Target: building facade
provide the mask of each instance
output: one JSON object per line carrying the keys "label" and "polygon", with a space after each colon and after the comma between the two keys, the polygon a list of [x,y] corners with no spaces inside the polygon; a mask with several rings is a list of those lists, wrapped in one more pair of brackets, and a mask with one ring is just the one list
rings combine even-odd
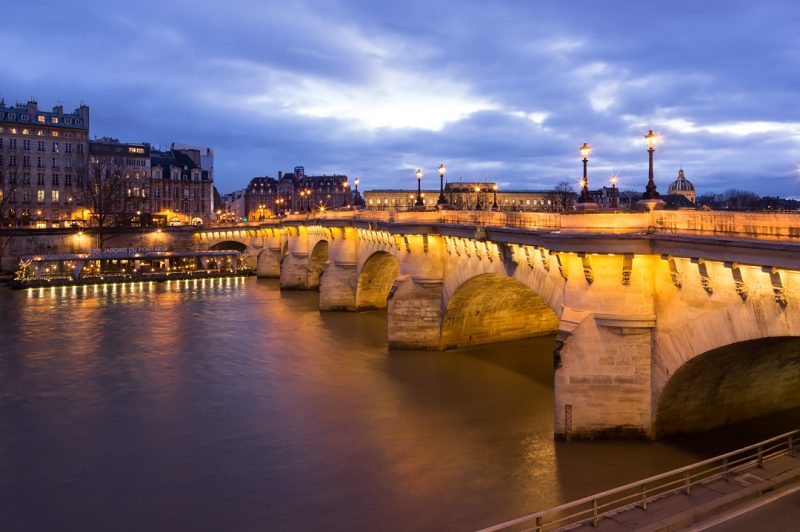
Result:
{"label": "building facade", "polygon": [[[444,195],[447,202],[447,208],[457,210],[492,210],[529,211],[552,212],[558,210],[561,203],[553,191],[526,191],[518,190],[502,191],[494,182],[474,182],[472,183],[449,183],[445,186]],[[365,208],[375,210],[411,210],[416,206],[417,190],[388,189],[376,189],[364,192]],[[427,189],[421,192],[423,204],[429,209],[437,205],[440,191]],[[567,198],[570,203],[574,203],[574,192]]]}
{"label": "building facade", "polygon": [[70,227],[82,214],[82,210],[78,208],[79,186],[88,166],[89,107],[83,104],[70,113],[65,113],[62,105],[54,106],[51,111],[40,110],[35,100],[8,106],[0,99],[0,219],[5,226]]}
{"label": "building facade", "polygon": [[[107,207],[110,220],[114,225],[149,225],[149,217],[153,213],[151,167],[151,149],[149,144],[145,143],[134,144],[122,143],[117,139],[108,137],[89,141],[90,160],[92,176],[89,181],[90,188],[94,184],[103,184],[114,189],[107,191],[111,196],[106,201],[93,198],[93,194],[90,190],[81,196],[80,203],[88,212],[82,218],[89,220],[93,212]],[[93,218],[97,218],[97,211]]]}
{"label": "building facade", "polygon": [[152,198],[151,205],[151,212],[156,223],[165,223],[171,225],[201,224],[215,221],[217,216],[214,210],[213,199],[214,192],[213,181],[213,165],[203,169],[200,148],[190,148],[178,149],[173,146],[171,150],[162,151],[151,149]]}
{"label": "building facade", "polygon": [[231,220],[256,222],[287,213],[318,211],[349,207],[353,205],[353,195],[347,175],[335,175],[307,176],[302,166],[297,166],[290,172],[278,171],[277,178],[266,176],[253,178],[246,188],[224,195],[224,210],[219,217]]}

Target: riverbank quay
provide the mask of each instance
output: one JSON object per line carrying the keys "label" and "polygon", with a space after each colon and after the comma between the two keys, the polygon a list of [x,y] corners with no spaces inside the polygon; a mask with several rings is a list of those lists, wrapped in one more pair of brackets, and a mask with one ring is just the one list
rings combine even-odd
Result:
{"label": "riverbank quay", "polygon": [[791,432],[700,462],[632,483],[494,526],[486,528],[480,532],[531,530],[539,532],[561,530],[615,532],[655,532],[683,530],[753,503],[757,499],[781,489],[800,485],[800,459],[796,449],[800,441],[800,429]]}

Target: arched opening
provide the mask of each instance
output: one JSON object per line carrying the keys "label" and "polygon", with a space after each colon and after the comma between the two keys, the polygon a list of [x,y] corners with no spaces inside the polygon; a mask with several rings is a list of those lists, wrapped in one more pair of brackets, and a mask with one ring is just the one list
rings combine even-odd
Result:
{"label": "arched opening", "polygon": [[209,250],[229,250],[243,252],[247,250],[247,245],[243,243],[236,241],[223,241],[210,246]]}
{"label": "arched opening", "polygon": [[320,240],[314,247],[309,257],[308,282],[308,288],[315,288],[319,286],[320,282],[320,278],[328,260],[328,250],[329,246],[328,242],[324,240]]}
{"label": "arched opening", "polygon": [[544,299],[535,293],[526,285],[509,277],[497,274],[481,274],[470,279],[461,285],[450,298],[442,321],[441,342],[442,349],[511,340],[556,333],[559,323],[559,318]]}
{"label": "arched opening", "polygon": [[693,358],[681,366],[668,381],[659,398],[655,421],[656,437],[672,434],[697,432],[800,408],[800,394],[797,389],[800,384],[800,337],[778,337],[740,342],[709,351]]}
{"label": "arched opening", "polygon": [[390,253],[383,251],[378,251],[370,256],[363,265],[358,277],[356,293],[356,310],[365,310],[386,308],[388,295],[394,282],[400,271],[399,261]]}

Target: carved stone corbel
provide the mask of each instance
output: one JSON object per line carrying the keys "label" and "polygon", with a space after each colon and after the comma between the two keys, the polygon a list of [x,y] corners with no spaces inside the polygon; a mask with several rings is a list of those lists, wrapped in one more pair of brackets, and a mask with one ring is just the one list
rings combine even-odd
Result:
{"label": "carved stone corbel", "polygon": [[588,284],[592,284],[594,280],[594,277],[591,260],[590,256],[585,253],[579,253],[578,256],[582,259],[582,263],[584,275],[586,280]]}
{"label": "carved stone corbel", "polygon": [[711,283],[705,259],[701,258],[693,258],[690,260],[698,265],[698,270],[700,277],[701,284],[704,289],[709,295],[713,294],[713,287]]}
{"label": "carved stone corbel", "polygon": [[544,270],[549,272],[550,268],[550,265],[548,261],[547,255],[544,249],[543,248],[539,248],[540,256]]}
{"label": "carved stone corbel", "polygon": [[770,267],[768,266],[761,269],[770,275],[770,280],[773,287],[773,291],[775,300],[781,307],[786,307],[788,304],[785,288],[783,285],[780,271],[775,267]]}
{"label": "carved stone corbel", "polygon": [[749,290],[744,281],[741,272],[739,264],[735,262],[725,262],[723,266],[730,268],[735,285],[735,289],[737,293],[743,301],[746,301],[749,295]]}
{"label": "carved stone corbel", "polygon": [[568,278],[565,261],[562,258],[560,253],[556,253],[555,255],[558,267],[559,273],[564,280],[567,280]]}
{"label": "carved stone corbel", "polygon": [[622,285],[629,286],[631,278],[633,260],[634,254],[623,254],[622,279]]}

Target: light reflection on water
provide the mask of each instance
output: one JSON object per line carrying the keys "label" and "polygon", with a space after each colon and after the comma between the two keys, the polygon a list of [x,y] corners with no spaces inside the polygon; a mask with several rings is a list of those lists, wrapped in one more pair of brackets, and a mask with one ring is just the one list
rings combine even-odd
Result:
{"label": "light reflection on water", "polygon": [[275,281],[220,279],[0,291],[0,513],[9,529],[189,529],[196,530],[337,529],[429,530],[478,528],[689,462],[702,456],[671,445],[640,442],[554,443],[552,436],[552,337],[446,352],[387,352],[384,313],[319,313],[316,293],[280,292]]}

